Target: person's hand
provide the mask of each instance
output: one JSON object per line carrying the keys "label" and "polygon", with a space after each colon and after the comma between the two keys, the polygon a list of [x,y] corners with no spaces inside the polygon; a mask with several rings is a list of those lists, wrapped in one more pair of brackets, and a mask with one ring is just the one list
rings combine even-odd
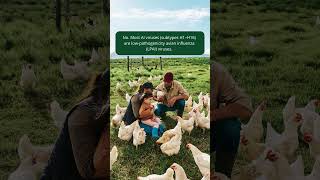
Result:
{"label": "person's hand", "polygon": [[164,101],[164,97],[160,97],[156,100],[158,100],[158,102],[163,102]]}
{"label": "person's hand", "polygon": [[168,106],[171,107],[175,104],[176,100],[176,99],[177,98],[173,97],[172,98],[168,100]]}

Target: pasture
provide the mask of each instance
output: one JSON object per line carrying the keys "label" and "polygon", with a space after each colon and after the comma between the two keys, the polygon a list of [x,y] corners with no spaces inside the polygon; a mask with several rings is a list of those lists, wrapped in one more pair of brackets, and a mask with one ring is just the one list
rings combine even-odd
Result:
{"label": "pasture", "polygon": [[[202,177],[200,172],[193,159],[191,152],[186,147],[186,143],[191,143],[198,147],[202,152],[209,153],[210,151],[210,133],[207,129],[204,134],[201,129],[195,127],[190,136],[186,133],[183,134],[181,147],[178,155],[168,156],[162,153],[159,147],[151,137],[147,136],[146,143],[140,146],[136,149],[131,140],[129,142],[120,140],[117,136],[118,134],[118,128],[110,128],[111,146],[116,145],[119,151],[118,161],[113,164],[113,168],[111,172],[111,179],[135,179],[139,176],[145,176],[151,174],[163,174],[168,167],[175,162],[181,165],[185,170],[189,179],[201,179]],[[163,76],[168,71],[173,72],[176,80],[180,81],[196,102],[198,102],[198,94],[201,92],[208,93],[210,89],[209,68],[209,58],[173,58],[169,59],[163,59],[163,71],[159,67],[155,70],[154,66],[145,68],[138,65],[134,66],[128,73],[126,65],[127,59],[119,59],[111,60],[110,66],[111,68],[111,102],[111,118],[115,113],[115,107],[117,103],[122,107],[126,107],[127,103],[124,95],[120,95],[115,91],[117,82],[120,82],[124,86],[124,91],[132,95],[134,92],[129,88],[128,81],[136,80],[140,77],[146,80],[151,76]],[[174,120],[169,117],[176,114],[169,113],[164,119],[162,119],[167,129],[173,128],[176,124],[175,120]],[[153,64],[160,59],[145,59],[145,64]],[[151,82],[156,86],[161,82],[159,81]],[[187,115],[185,111],[184,115]]]}
{"label": "pasture", "polygon": [[[63,109],[68,110],[79,100],[87,82],[83,81],[67,81],[63,79],[60,70],[60,61],[63,57],[70,65],[75,61],[89,61],[91,54],[92,47],[105,47],[108,43],[106,18],[102,17],[101,8],[101,1],[92,0],[84,2],[80,1],[72,1],[70,6],[72,14],[70,25],[62,24],[62,33],[57,33],[55,26],[55,6],[53,1],[16,0],[14,1],[1,1],[0,14],[0,89],[0,180],[6,180],[9,174],[17,168],[20,162],[17,151],[18,141],[23,134],[27,134],[30,138],[32,143],[38,145],[53,144],[59,133],[52,120],[49,109],[49,103],[54,100],[58,101]],[[32,64],[37,78],[37,84],[34,92],[24,92],[19,85],[22,65],[28,63]],[[90,66],[91,71],[103,71],[106,67],[105,63],[101,63]],[[89,17],[94,21],[95,26],[85,26]],[[88,8],[83,8],[84,4]]]}
{"label": "pasture", "polygon": [[[267,99],[267,108],[263,118],[263,123],[266,128],[266,123],[270,122],[277,132],[282,132],[284,128],[282,121],[282,110],[290,96],[296,95],[297,107],[305,106],[310,99],[320,98],[320,86],[319,82],[320,66],[320,57],[319,46],[320,38],[319,34],[320,30],[320,25],[315,22],[320,13],[320,9],[307,9],[293,3],[303,3],[307,1],[270,1],[266,2],[258,1],[253,2],[245,1],[234,1],[230,0],[231,3],[212,3],[211,7],[212,23],[212,36],[213,54],[214,60],[224,65],[229,71],[237,82],[252,98],[254,109],[262,100]],[[314,163],[309,154],[308,145],[300,140],[297,154],[303,155],[303,159],[305,166],[305,174],[310,173]],[[234,170],[234,174],[238,173],[241,166],[247,164],[239,154]],[[254,37],[254,41],[250,41],[250,37]]]}

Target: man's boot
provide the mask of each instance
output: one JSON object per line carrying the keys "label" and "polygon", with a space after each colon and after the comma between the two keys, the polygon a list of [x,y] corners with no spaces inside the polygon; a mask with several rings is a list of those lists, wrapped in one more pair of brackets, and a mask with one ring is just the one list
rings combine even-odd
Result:
{"label": "man's boot", "polygon": [[159,134],[158,129],[160,128],[157,128],[153,127],[152,130],[152,138],[155,139],[159,139]]}

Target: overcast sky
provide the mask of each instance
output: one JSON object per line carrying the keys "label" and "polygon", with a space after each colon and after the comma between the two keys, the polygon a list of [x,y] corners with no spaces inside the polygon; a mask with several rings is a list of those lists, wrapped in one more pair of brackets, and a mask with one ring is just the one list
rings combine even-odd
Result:
{"label": "overcast sky", "polygon": [[210,0],[111,0],[110,9],[111,16],[110,33],[111,44],[110,50],[112,54],[115,50],[115,33],[119,31],[202,31],[205,35],[205,54],[209,54],[210,42]]}

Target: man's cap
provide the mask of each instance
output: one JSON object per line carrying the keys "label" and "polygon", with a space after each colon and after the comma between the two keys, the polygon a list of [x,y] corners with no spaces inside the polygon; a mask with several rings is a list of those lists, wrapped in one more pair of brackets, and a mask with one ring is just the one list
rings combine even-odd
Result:
{"label": "man's cap", "polygon": [[142,87],[144,89],[154,89],[153,84],[151,82],[147,82],[143,84]]}
{"label": "man's cap", "polygon": [[164,81],[163,79],[164,82],[171,83],[173,80],[173,73],[171,72],[167,72],[164,76]]}

